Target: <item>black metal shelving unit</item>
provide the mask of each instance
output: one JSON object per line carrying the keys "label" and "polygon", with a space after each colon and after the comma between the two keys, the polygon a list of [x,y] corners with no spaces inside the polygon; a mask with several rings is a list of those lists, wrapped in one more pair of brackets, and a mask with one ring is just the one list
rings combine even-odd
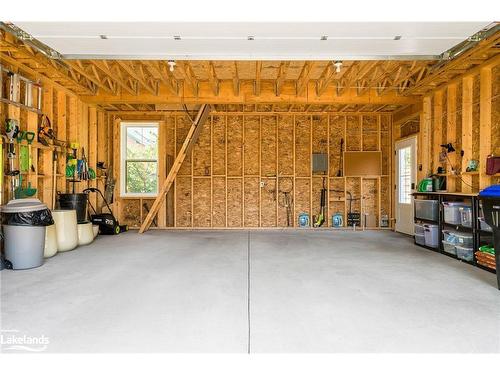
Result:
{"label": "black metal shelving unit", "polygon": [[[412,196],[431,198],[438,201],[438,220],[436,221],[417,218],[414,211],[414,223],[420,222],[434,224],[438,224],[438,248],[434,248],[427,246],[415,243],[416,245],[442,254],[460,261],[477,267],[492,273],[496,273],[495,270],[481,265],[477,263],[475,254],[481,245],[483,237],[492,238],[492,233],[481,230],[478,218],[479,216],[479,200],[477,194],[465,193],[429,192],[415,192]],[[446,228],[452,228],[464,232],[471,232],[473,237],[473,261],[469,262],[458,258],[455,255],[445,252],[442,245],[443,237],[442,231]],[[446,223],[444,221],[444,215],[443,202],[448,202],[455,201],[459,202],[468,201],[471,203],[472,213],[472,226],[470,227]]]}

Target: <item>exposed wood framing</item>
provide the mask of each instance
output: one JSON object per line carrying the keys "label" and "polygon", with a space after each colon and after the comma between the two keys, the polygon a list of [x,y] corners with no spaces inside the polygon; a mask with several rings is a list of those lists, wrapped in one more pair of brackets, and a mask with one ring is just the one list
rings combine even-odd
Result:
{"label": "exposed wood framing", "polygon": [[144,221],[141,225],[139,233],[144,233],[144,231],[148,230],[154,218],[158,213],[159,208],[163,203],[166,197],[166,195],[169,191],[175,180],[178,172],[187,155],[191,153],[193,147],[196,142],[210,111],[209,106],[207,105],[201,107],[197,116],[191,126],[184,142],[175,159],[171,169],[160,190]]}

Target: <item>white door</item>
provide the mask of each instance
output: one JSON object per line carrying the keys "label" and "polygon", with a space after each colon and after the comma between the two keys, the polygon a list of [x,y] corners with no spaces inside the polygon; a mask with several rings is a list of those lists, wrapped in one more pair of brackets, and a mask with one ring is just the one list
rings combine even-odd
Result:
{"label": "white door", "polygon": [[416,184],[417,165],[416,158],[417,137],[411,137],[396,142],[395,147],[396,152],[395,157],[396,174],[395,207],[396,214],[395,231],[412,235],[414,234],[414,207],[413,196],[410,194],[414,191]]}

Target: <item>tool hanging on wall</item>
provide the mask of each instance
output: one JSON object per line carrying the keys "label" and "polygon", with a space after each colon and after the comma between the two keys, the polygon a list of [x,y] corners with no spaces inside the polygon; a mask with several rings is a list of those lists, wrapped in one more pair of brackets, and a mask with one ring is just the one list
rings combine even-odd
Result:
{"label": "tool hanging on wall", "polygon": [[[106,172],[105,189],[104,196],[106,201],[110,203],[113,203],[113,194],[115,186],[115,180],[113,177],[112,165],[111,167],[110,165]],[[101,209],[104,205],[104,201],[101,207]]]}
{"label": "tool hanging on wall", "polygon": [[32,151],[32,144],[35,138],[35,133],[33,132],[25,132],[25,138],[28,144],[28,163],[30,167],[32,172],[35,172],[36,170],[33,164]]}
{"label": "tool hanging on wall", "polygon": [[74,142],[70,144],[71,152],[67,154],[66,161],[66,167],[65,174],[67,178],[67,182],[70,182],[72,185],[72,194],[75,194],[75,187],[77,182],[80,182],[76,175],[78,159],[77,158],[77,151],[79,147],[78,143]]}
{"label": "tool hanging on wall", "polygon": [[325,220],[326,210],[326,202],[327,190],[325,182],[327,178],[323,177],[323,186],[321,190],[320,197],[320,212],[313,224],[314,227],[320,227],[324,224]]}
{"label": "tool hanging on wall", "polygon": [[290,178],[279,178],[279,193],[284,195],[283,196],[282,200],[279,200],[278,204],[286,209],[286,219],[287,227],[291,227],[292,207],[293,201],[291,195],[293,188],[293,180]]}
{"label": "tool hanging on wall", "polygon": [[54,145],[61,146],[65,146],[66,142],[57,139],[52,128],[50,120],[46,115],[41,115],[39,119],[38,134],[38,141],[44,145],[48,147],[51,143]]}
{"label": "tool hanging on wall", "polygon": [[22,174],[19,174],[19,186],[15,189],[14,193],[15,199],[21,199],[31,197],[35,195],[37,191],[37,189],[31,187],[31,182],[28,182],[28,184],[27,188],[23,188],[22,178]]}
{"label": "tool hanging on wall", "polygon": [[359,227],[361,223],[361,217],[360,212],[353,212],[352,209],[352,202],[354,201],[361,200],[361,198],[353,198],[352,194],[349,190],[345,192],[350,196],[347,198],[349,203],[349,208],[347,218],[347,226],[351,226],[355,229],[357,225]]}
{"label": "tool hanging on wall", "polygon": [[5,123],[5,134],[8,140],[7,156],[8,160],[9,168],[5,173],[10,179],[10,191],[11,199],[15,199],[15,190],[18,186],[18,182],[16,177],[20,174],[19,170],[15,168],[15,164],[14,161],[16,157],[15,146],[14,141],[17,137],[19,133],[20,129],[17,120],[11,119],[7,119]]}
{"label": "tool hanging on wall", "polygon": [[56,205],[55,206],[56,202],[57,180],[57,167],[58,155],[56,150],[53,150],[52,155],[53,159],[52,174],[52,209],[55,209]]}
{"label": "tool hanging on wall", "polygon": [[343,175],[343,154],[344,140],[345,139],[341,138],[340,143],[340,149],[339,162],[339,166],[336,177],[342,177]]}

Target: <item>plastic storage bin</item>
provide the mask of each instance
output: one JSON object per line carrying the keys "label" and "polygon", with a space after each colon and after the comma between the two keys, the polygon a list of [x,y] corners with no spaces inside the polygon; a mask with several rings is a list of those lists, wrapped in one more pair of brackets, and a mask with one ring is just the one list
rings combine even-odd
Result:
{"label": "plastic storage bin", "polygon": [[429,247],[437,248],[439,244],[439,236],[438,225],[432,224],[424,224],[425,245]]}
{"label": "plastic storage bin", "polygon": [[456,247],[454,243],[451,243],[443,240],[442,242],[443,246],[443,250],[447,253],[449,254],[456,255]]}
{"label": "plastic storage bin", "polygon": [[416,232],[415,237],[415,243],[419,245],[425,245],[425,235],[423,234],[417,234]]}
{"label": "plastic storage bin", "polygon": [[492,230],[491,226],[487,224],[483,217],[478,217],[480,228],[483,231],[492,232]]}
{"label": "plastic storage bin", "polygon": [[460,246],[471,247],[473,247],[473,237],[471,233],[458,232],[454,232],[454,233],[457,238],[456,244]]}
{"label": "plastic storage bin", "polygon": [[443,202],[444,212],[444,220],[446,223],[459,225],[461,222],[460,208],[463,207],[468,207],[467,205],[461,202]]}
{"label": "plastic storage bin", "polygon": [[414,228],[414,233],[416,234],[423,235],[424,233],[424,225],[419,223],[415,223]]}
{"label": "plastic storage bin", "polygon": [[445,230],[442,231],[443,235],[443,241],[445,241],[451,244],[456,244],[458,241],[458,239],[453,231]]}
{"label": "plastic storage bin", "polygon": [[51,214],[46,205],[36,199],[27,198],[29,199],[22,199],[12,200],[5,205],[1,207],[2,228],[5,239],[5,259],[14,270],[34,268],[43,265],[45,242],[46,226],[54,224]]}
{"label": "plastic storage bin", "polygon": [[462,226],[471,228],[472,226],[473,219],[472,218],[472,208],[470,207],[460,207],[459,210],[460,214],[460,218],[461,224]]}
{"label": "plastic storage bin", "polygon": [[428,220],[437,221],[439,216],[439,205],[437,200],[414,199],[415,209],[415,217],[418,218]]}
{"label": "plastic storage bin", "polygon": [[456,254],[458,258],[469,262],[472,262],[474,257],[473,252],[473,248],[471,247],[466,247],[457,245],[455,246],[456,250]]}

